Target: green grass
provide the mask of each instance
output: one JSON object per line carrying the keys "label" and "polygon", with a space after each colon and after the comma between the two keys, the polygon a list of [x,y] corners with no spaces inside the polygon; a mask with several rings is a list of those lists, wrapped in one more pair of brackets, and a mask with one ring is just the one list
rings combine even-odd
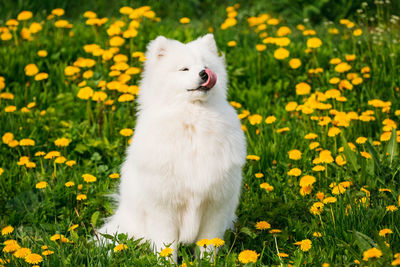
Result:
{"label": "green grass", "polygon": [[[229,100],[241,103],[239,108],[248,141],[248,154],[260,156],[260,160],[249,160],[243,169],[244,181],[235,229],[225,232],[224,243],[217,255],[215,266],[241,266],[237,256],[244,250],[252,250],[259,254],[256,266],[274,265],[319,266],[325,263],[340,266],[353,265],[355,260],[373,266],[390,265],[400,250],[399,211],[388,211],[387,206],[400,206],[398,134],[381,123],[390,118],[398,128],[399,115],[400,35],[397,27],[381,17],[387,11],[378,10],[374,26],[366,25],[362,15],[356,18],[352,30],[341,24],[322,24],[313,28],[316,32],[315,36],[306,36],[292,24],[286,24],[284,18],[275,26],[269,24],[265,30],[257,31],[246,22],[250,14],[258,14],[255,9],[237,8],[237,25],[224,30],[219,27],[227,17],[226,6],[219,6],[208,18],[194,19],[187,26],[179,23],[180,16],[154,9],[161,22],[142,17],[137,37],[126,40],[119,53],[126,55],[130,66],[141,68],[142,63],[130,55],[135,51],[145,51],[146,44],[160,34],[185,42],[193,40],[213,29],[220,51],[225,54],[229,76]],[[147,245],[121,235],[112,238],[114,243],[105,248],[95,246],[90,240],[104,219],[112,213],[114,205],[107,196],[116,190],[119,179],[109,179],[110,173],[118,173],[129,138],[121,135],[119,130],[135,126],[135,101],[120,103],[118,99],[122,93],[116,90],[103,89],[113,104],[77,98],[83,80],[95,91],[102,91],[97,85],[102,80],[109,82],[118,78],[109,76],[112,60],[105,60],[85,52],[84,45],[95,43],[104,49],[109,49],[109,37],[106,31],[117,19],[130,23],[128,17],[115,12],[104,25],[97,27],[86,25],[81,13],[72,22],[72,30],[54,27],[55,19],[47,20],[47,14],[34,14],[33,18],[20,24],[16,30],[10,30],[12,40],[0,40],[0,76],[4,77],[4,87],[0,82],[0,137],[11,132],[16,140],[31,138],[36,145],[11,147],[3,137],[0,146],[0,229],[10,225],[15,228],[12,233],[1,235],[0,242],[14,238],[21,247],[30,248],[33,253],[42,254],[44,244],[55,254],[44,256],[40,266],[138,266],[171,265],[168,261],[153,254]],[[333,99],[319,100],[332,106],[326,111],[309,101],[307,105],[313,112],[308,115],[305,108],[287,112],[285,107],[291,100],[300,105],[316,96],[338,86],[328,82],[333,77],[351,81],[348,72],[363,78],[362,83],[340,91],[347,101]],[[255,45],[262,44],[264,32],[273,37],[277,37],[277,30],[285,24],[291,29],[288,59],[279,60],[274,57],[276,44],[267,44],[264,51],[258,52]],[[194,245],[180,247],[180,263],[196,266],[212,266],[213,250],[202,260],[198,259],[199,247]],[[346,158],[346,164],[341,166],[335,162],[320,164],[327,169],[321,172],[313,171],[313,160],[319,156],[318,149],[310,149],[309,144],[314,141],[321,143],[319,148],[331,151],[334,160],[339,154]],[[74,76],[65,76],[64,69],[80,57],[95,59],[92,78],[83,78],[84,67]],[[320,215],[311,214],[310,209],[317,201],[317,192],[336,197],[336,203],[326,204]],[[345,54],[355,54],[355,61],[348,61],[352,70],[339,74],[330,60],[335,57],[345,61]],[[4,250],[5,244],[0,244],[0,259],[11,261],[5,266],[28,266],[25,261]],[[77,164],[70,166],[34,154],[38,152],[58,151],[67,160],[74,160]],[[39,70],[48,74],[49,78],[40,82],[25,74],[24,67],[31,63],[36,64]],[[353,118],[347,126],[341,126],[347,117],[335,117],[336,112],[354,112],[359,116],[369,109],[371,121]],[[21,30],[34,22],[43,22],[43,28],[28,41],[21,37]],[[316,179],[309,194],[300,195],[300,180],[305,175],[313,175]],[[381,258],[363,261],[363,253],[374,246],[382,252]],[[296,95],[296,84],[307,82],[312,87],[310,95]],[[281,230],[280,234],[272,234],[267,230],[257,230],[255,226],[258,221],[267,221],[273,229]],[[320,47],[307,52],[307,40],[317,36],[323,42]],[[308,239],[312,241],[311,249],[305,252],[293,243]],[[335,195],[334,183],[351,182],[351,186]],[[298,149],[303,153],[300,160],[289,159],[288,151]],[[63,137],[70,139],[68,147],[57,147],[53,141]],[[17,164],[24,155],[37,166],[32,168]],[[367,102],[374,99],[391,102],[384,107],[374,107]],[[300,58],[302,65],[297,69],[291,69],[289,62],[290,58]],[[51,236],[62,233],[71,242],[51,241]],[[85,183],[81,176],[86,173],[96,176],[97,182]],[[288,176],[288,170],[297,167],[303,172],[299,177]],[[328,115],[333,121],[327,125],[319,126],[319,118]],[[328,135],[329,129],[336,125],[342,132],[334,137]],[[117,253],[112,250],[119,243],[127,244],[127,249]],[[140,77],[133,74],[127,85],[137,85]],[[311,131],[319,136],[314,140],[308,140],[303,137]],[[272,124],[265,124],[265,118],[273,115],[278,119]],[[386,227],[394,232],[383,237],[378,232]],[[259,188],[264,182],[273,186],[272,192]],[[35,188],[41,180],[49,184],[43,189]],[[362,36],[353,36],[353,29],[363,29]],[[49,54],[43,58],[37,55],[38,50],[46,50]],[[362,136],[368,138],[364,144],[357,144],[356,139]],[[278,258],[277,250],[289,254],[287,258]],[[312,74],[309,69],[323,68],[322,73]],[[77,194],[85,194],[88,199],[77,201]],[[360,156],[363,151],[370,153],[370,160]],[[237,41],[236,47],[228,47],[228,41]],[[369,66],[370,73],[361,73],[362,68]],[[5,112],[11,106],[16,106],[16,112]],[[352,142],[356,147],[353,152],[346,142]],[[328,33],[330,28],[337,28],[338,34]],[[5,92],[12,93],[15,98],[7,99]],[[64,185],[69,181],[76,183],[71,188]],[[76,224],[78,228],[68,231],[69,227]],[[33,101],[35,106],[23,111]],[[278,133],[285,126],[290,131]],[[315,237],[313,232],[320,232],[322,237]],[[262,173],[264,177],[256,178],[255,173]],[[389,138],[383,138],[384,131]],[[379,145],[372,143],[381,140]]]}

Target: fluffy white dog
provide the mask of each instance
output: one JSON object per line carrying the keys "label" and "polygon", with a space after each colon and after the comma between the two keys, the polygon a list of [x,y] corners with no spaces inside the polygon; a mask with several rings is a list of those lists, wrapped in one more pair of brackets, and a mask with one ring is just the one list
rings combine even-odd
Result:
{"label": "fluffy white dog", "polygon": [[107,234],[126,233],[129,237],[149,239],[158,253],[168,244],[172,244],[175,260],[178,243],[193,243],[204,238],[222,238],[225,231],[232,226],[239,199],[242,177],[241,172],[246,156],[246,142],[236,112],[227,101],[227,74],[223,57],[219,56],[213,34],[208,34],[194,41],[186,44],[160,36],[150,42],[147,48],[145,64],[138,98],[139,108],[135,132],[122,167],[118,207],[114,214],[98,232]]}

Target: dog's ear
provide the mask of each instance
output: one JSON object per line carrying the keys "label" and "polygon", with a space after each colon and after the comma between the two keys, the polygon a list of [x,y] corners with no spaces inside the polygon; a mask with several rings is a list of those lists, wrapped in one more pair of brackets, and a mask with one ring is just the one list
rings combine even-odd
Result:
{"label": "dog's ear", "polygon": [[202,37],[200,37],[200,40],[204,46],[212,52],[216,54],[218,54],[218,51],[217,46],[214,37],[214,35],[210,33],[208,34],[207,34]]}
{"label": "dog's ear", "polygon": [[147,49],[146,58],[151,59],[160,59],[165,55],[167,48],[168,44],[168,40],[166,37],[162,36],[158,36],[157,38],[153,40],[148,44]]}

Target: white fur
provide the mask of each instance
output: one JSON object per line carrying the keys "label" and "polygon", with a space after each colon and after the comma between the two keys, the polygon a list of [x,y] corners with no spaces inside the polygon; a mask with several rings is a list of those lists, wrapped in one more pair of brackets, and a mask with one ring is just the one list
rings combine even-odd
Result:
{"label": "white fur", "polygon": [[[127,157],[122,167],[119,194],[119,205],[115,213],[98,232],[110,234],[127,233],[129,237],[143,238],[152,242],[157,252],[172,242],[176,260],[177,243],[193,243],[204,238],[222,238],[224,233],[232,224],[235,219],[235,210],[238,204],[242,178],[241,171],[246,155],[246,143],[236,111],[231,107],[226,98],[227,84],[227,75],[223,56],[219,57],[213,35],[208,34],[192,42],[185,44],[161,36],[150,42],[147,48],[146,61],[140,87],[138,117],[132,142],[127,150]],[[191,92],[186,90],[197,88],[202,82],[198,73],[206,66],[217,74],[217,84],[208,92],[197,91]],[[181,71],[186,66],[190,71]]]}

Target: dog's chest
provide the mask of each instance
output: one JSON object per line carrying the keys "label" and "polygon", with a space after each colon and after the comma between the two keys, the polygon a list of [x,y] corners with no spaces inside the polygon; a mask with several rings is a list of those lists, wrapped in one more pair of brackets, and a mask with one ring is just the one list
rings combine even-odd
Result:
{"label": "dog's chest", "polygon": [[221,119],[215,116],[198,115],[200,116],[188,116],[181,121],[175,121],[177,122],[170,126],[175,128],[168,132],[172,134],[168,139],[173,141],[165,152],[169,154],[168,166],[171,166],[171,173],[178,182],[182,182],[191,186],[206,187],[226,178],[226,173],[233,163],[233,154],[235,154],[235,145],[232,139],[232,130],[230,126]]}

